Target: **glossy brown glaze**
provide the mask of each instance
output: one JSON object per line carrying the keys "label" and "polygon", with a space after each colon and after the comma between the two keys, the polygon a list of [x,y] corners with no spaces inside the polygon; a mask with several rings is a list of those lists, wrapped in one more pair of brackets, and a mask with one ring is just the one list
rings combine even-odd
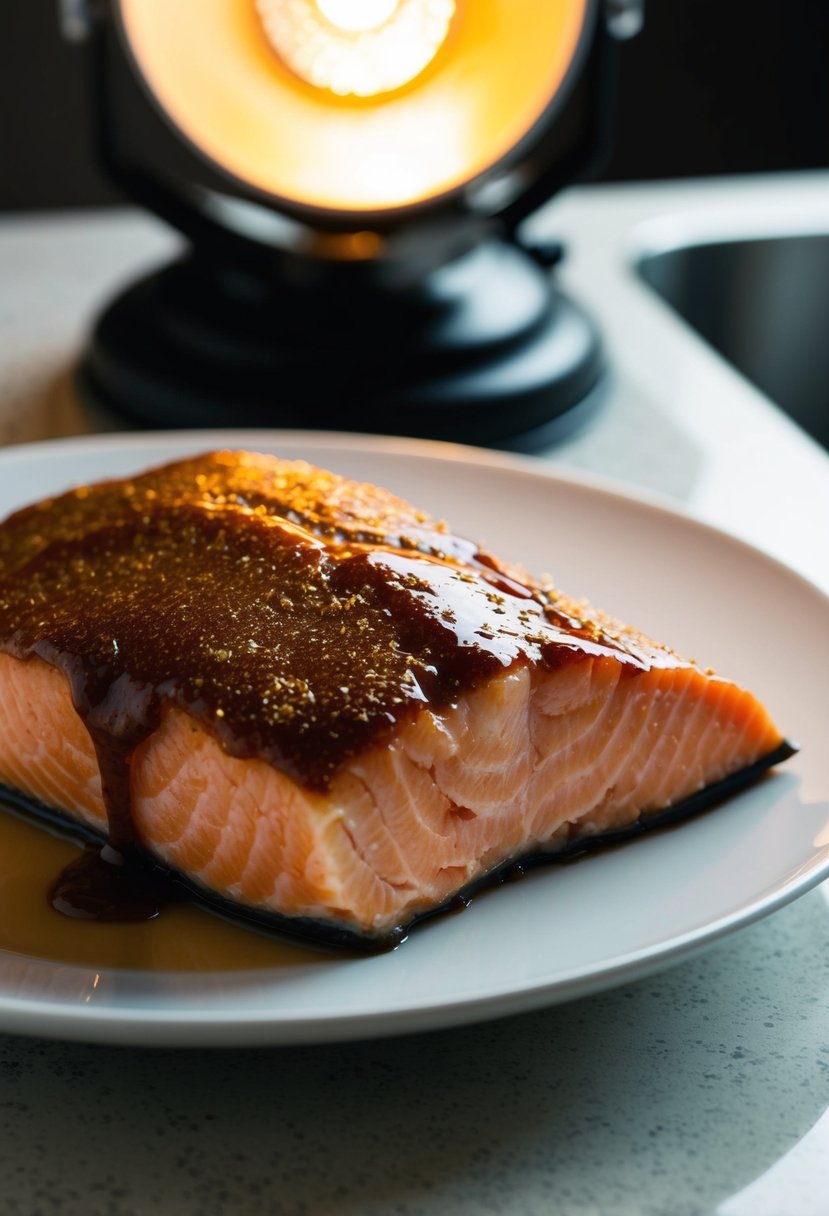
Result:
{"label": "glossy brown glaze", "polygon": [[[552,592],[513,572],[383,491],[350,483],[308,466],[241,454],[219,453],[175,464],[134,479],[86,487],[17,513],[0,528],[0,645],[22,659],[36,654],[67,673],[76,706],[96,742],[110,804],[126,803],[130,751],[157,726],[162,703],[169,700],[211,726],[231,754],[262,756],[310,787],[323,788],[343,761],[376,741],[421,703],[446,704],[488,676],[521,660],[554,667],[586,652],[622,654],[623,641],[559,608]],[[115,848],[128,843],[128,829],[117,821],[110,825]],[[622,655],[638,668],[653,658],[628,646]]]}
{"label": "glossy brown glaze", "polygon": [[309,788],[323,790],[347,759],[386,739],[424,703],[444,707],[489,677],[520,662],[556,668],[588,654],[613,654],[629,671],[677,662],[670,652],[584,612],[529,576],[498,561],[385,491],[348,481],[302,463],[222,451],[173,464],[138,477],[80,488],[18,512],[0,527],[0,646],[22,660],[37,656],[63,671],[98,754],[112,848],[128,853],[134,841],[130,805],[130,762],[134,749],[156,729],[166,702],[207,724],[230,755],[263,758]]}

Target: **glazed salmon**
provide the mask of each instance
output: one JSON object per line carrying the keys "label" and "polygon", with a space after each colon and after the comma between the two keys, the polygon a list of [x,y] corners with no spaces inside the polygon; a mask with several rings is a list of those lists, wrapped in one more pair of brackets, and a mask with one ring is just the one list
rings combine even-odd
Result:
{"label": "glazed salmon", "polygon": [[0,783],[33,808],[50,808],[108,841],[118,857],[148,856],[190,888],[240,915],[345,942],[376,944],[397,940],[411,924],[520,858],[559,853],[690,810],[790,754],[791,750],[755,696],[480,549],[387,492],[306,465],[253,454],[220,452],[182,461],[131,479],[81,488],[15,513],[0,530]]}

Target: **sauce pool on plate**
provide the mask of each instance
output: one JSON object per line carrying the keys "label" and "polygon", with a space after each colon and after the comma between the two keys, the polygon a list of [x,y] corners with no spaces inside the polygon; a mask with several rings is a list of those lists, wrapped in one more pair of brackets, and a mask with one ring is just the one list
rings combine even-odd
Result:
{"label": "sauce pool on plate", "polygon": [[188,902],[168,904],[161,916],[141,922],[111,923],[62,916],[50,904],[50,888],[56,876],[81,855],[81,847],[22,819],[0,806],[0,950],[34,959],[91,967],[157,971],[235,971],[315,965],[330,961],[331,954],[308,949],[238,927]]}

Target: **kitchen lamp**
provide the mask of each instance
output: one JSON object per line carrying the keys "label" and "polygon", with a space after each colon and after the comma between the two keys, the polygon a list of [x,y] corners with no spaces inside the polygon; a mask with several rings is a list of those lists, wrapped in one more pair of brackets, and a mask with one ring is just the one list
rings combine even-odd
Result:
{"label": "kitchen lamp", "polygon": [[187,238],[183,255],[126,290],[106,308],[95,326],[79,375],[90,398],[142,425],[295,426],[420,435],[493,444],[529,445],[575,418],[602,378],[600,341],[589,318],[558,289],[551,269],[560,249],[526,245],[521,223],[560,187],[582,175],[606,142],[616,42],[637,27],[641,0],[170,0],[64,0],[64,29],[88,42],[99,160],[118,187],[176,227]]}

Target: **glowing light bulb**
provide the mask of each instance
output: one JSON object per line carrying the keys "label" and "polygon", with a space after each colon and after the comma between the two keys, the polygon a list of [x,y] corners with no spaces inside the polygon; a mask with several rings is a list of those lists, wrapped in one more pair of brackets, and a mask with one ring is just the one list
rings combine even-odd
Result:
{"label": "glowing light bulb", "polygon": [[257,0],[257,8],[269,40],[285,64],[306,83],[341,96],[372,97],[395,90],[417,78],[433,59],[445,41],[456,9],[456,0]]}
{"label": "glowing light bulb", "polygon": [[330,23],[345,31],[362,32],[374,29],[388,21],[398,7],[398,0],[316,0],[317,6]]}

